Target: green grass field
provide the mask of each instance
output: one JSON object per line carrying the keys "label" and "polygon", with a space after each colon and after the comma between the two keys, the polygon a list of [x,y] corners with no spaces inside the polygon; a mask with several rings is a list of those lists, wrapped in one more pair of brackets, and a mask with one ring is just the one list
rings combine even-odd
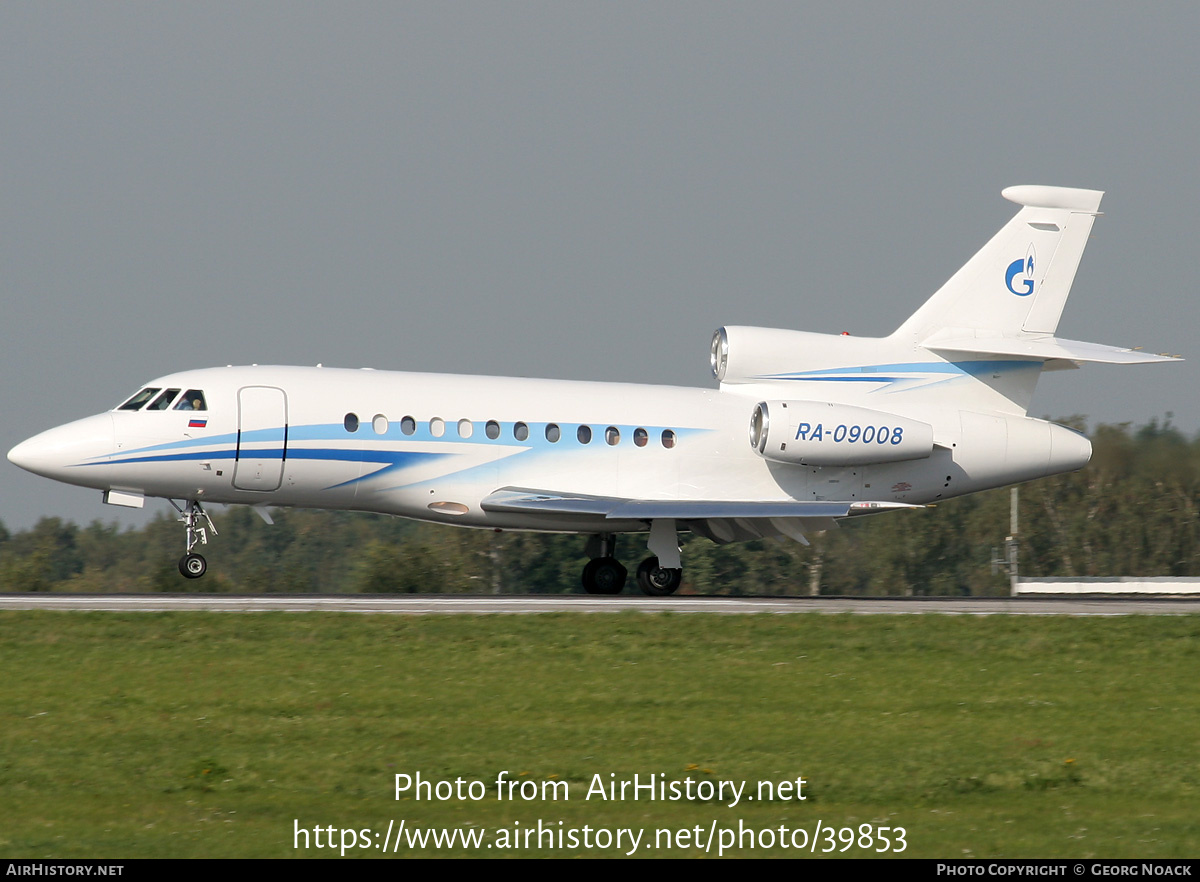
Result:
{"label": "green grass field", "polygon": [[[399,850],[400,855],[623,855],[629,847],[501,848],[502,837],[542,824],[555,830],[643,830],[638,856],[692,856],[713,829],[787,830],[871,826],[903,827],[909,857],[1197,857],[1200,847],[1200,617],[1050,618],[1046,617],[609,615],[403,617],[324,614],[112,614],[0,612],[0,857],[237,857],[326,856],[311,828],[379,832],[396,825],[481,831],[483,845]],[[592,780],[631,780],[634,774],[662,781],[756,782],[804,779],[805,800],[671,801],[584,799]],[[426,779],[486,784],[485,799],[394,799],[394,775],[418,773]],[[566,782],[569,799],[496,800],[494,782],[501,771],[522,782]],[[731,848],[725,854],[788,856],[776,848]],[[656,830],[691,830],[666,848]],[[294,849],[295,825],[308,829],[309,849]],[[374,847],[349,849],[346,856],[380,856]],[[823,832],[816,853],[831,845]]]}

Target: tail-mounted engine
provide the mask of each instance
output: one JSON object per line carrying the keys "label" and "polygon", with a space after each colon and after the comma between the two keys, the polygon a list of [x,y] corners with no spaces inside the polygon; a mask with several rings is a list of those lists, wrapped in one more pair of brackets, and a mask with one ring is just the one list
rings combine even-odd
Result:
{"label": "tail-mounted engine", "polygon": [[710,348],[710,363],[713,375],[722,385],[734,385],[769,382],[785,379],[799,371],[828,368],[838,365],[871,364],[879,354],[879,339],[790,330],[741,326],[725,326],[715,331]]}
{"label": "tail-mounted engine", "polygon": [[750,444],[762,457],[775,462],[816,466],[853,466],[921,459],[930,456],[933,449],[933,429],[929,424],[888,413],[849,405],[820,402],[775,400],[760,402],[754,409],[750,423]]}

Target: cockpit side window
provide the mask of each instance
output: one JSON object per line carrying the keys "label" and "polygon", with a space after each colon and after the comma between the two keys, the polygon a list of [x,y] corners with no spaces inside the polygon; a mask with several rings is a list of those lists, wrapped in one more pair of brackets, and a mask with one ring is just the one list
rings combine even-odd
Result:
{"label": "cockpit side window", "polygon": [[119,410],[137,411],[149,400],[160,391],[160,388],[146,388],[137,393],[120,406]]}
{"label": "cockpit side window", "polygon": [[166,390],[153,401],[146,409],[158,411],[167,410],[172,402],[178,394],[180,390],[176,388]]}
{"label": "cockpit side window", "polygon": [[205,398],[204,394],[202,390],[188,390],[181,398],[175,407],[176,410],[195,411],[202,411],[207,410]]}

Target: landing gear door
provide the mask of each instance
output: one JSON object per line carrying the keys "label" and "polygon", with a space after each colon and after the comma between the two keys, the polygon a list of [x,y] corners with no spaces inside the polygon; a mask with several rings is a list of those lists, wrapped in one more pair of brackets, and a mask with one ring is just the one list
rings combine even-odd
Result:
{"label": "landing gear door", "polygon": [[287,408],[286,395],[282,389],[263,386],[249,386],[240,389],[238,395],[238,441],[233,480],[233,486],[240,490],[270,491],[280,488],[286,456],[287,432]]}

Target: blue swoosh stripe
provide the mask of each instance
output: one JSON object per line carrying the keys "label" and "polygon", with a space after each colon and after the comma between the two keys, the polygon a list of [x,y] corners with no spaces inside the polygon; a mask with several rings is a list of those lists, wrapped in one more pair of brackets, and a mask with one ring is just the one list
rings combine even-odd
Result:
{"label": "blue swoosh stripe", "polygon": [[[376,450],[362,449],[339,449],[289,448],[287,454],[289,459],[379,463],[394,467],[456,455],[451,453]],[[217,451],[196,451],[184,453],[151,455],[99,462],[80,463],[76,466],[103,465],[119,465],[137,463],[183,461],[196,461],[212,459],[235,459],[237,450],[231,448]],[[243,449],[243,457],[257,459],[283,459],[283,449]]]}
{"label": "blue swoosh stripe", "polygon": [[975,375],[983,373],[1036,368],[1040,370],[1040,365],[1031,361],[1000,361],[939,362],[868,365],[767,375],[761,375],[759,379],[854,381],[859,382],[894,382],[913,378],[883,375],[875,376],[878,372],[901,372]]}

